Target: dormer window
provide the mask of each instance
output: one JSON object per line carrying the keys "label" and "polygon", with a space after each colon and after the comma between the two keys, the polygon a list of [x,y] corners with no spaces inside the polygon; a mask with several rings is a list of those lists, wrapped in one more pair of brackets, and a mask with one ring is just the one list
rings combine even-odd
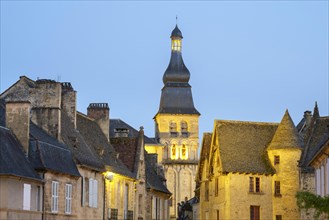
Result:
{"label": "dormer window", "polygon": [[116,128],[115,130],[114,128],[115,136],[116,137],[128,137],[129,131],[129,129],[125,128]]}
{"label": "dormer window", "polygon": [[171,121],[169,126],[170,134],[171,137],[177,137],[177,126],[176,122],[172,121]]}

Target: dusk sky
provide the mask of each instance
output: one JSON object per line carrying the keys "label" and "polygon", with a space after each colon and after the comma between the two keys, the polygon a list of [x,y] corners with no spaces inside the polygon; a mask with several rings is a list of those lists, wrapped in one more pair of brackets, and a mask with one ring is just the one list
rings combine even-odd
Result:
{"label": "dusk sky", "polygon": [[190,82],[195,106],[200,113],[200,143],[202,139],[202,133],[212,131],[215,119],[272,122],[280,122],[287,108],[295,123],[299,122],[305,110],[312,110],[317,100],[321,117],[329,115],[328,95],[329,91],[328,65],[328,1],[182,1],[178,2],[172,1],[153,2],[149,1],[29,1],[1,1],[1,93],[17,81],[22,74],[34,80],[41,79],[51,79],[63,82],[71,82],[77,93],[78,110],[85,113],[90,102],[109,102],[111,118],[120,118],[137,129],[144,125],[146,136],[154,137],[154,124],[153,119],[159,107],[161,91],[163,85],[162,78],[170,60],[170,34],[176,24],[176,14],[178,17],[178,25],[183,35],[183,59],[191,74]]}

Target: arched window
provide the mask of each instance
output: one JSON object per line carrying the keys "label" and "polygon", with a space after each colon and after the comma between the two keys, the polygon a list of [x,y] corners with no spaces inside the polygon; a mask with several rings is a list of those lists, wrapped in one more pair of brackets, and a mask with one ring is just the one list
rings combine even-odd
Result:
{"label": "arched window", "polygon": [[188,159],[188,153],[187,148],[185,144],[183,144],[181,148],[181,156],[180,154],[181,159],[186,160]]}
{"label": "arched window", "polygon": [[181,132],[182,136],[187,137],[188,135],[188,125],[186,121],[182,121],[181,124]]}
{"label": "arched window", "polygon": [[172,121],[171,121],[169,125],[169,129],[171,137],[177,137],[177,126],[176,122]]}
{"label": "arched window", "polygon": [[174,143],[171,148],[171,159],[177,159],[177,154],[176,156],[177,152],[176,146]]}

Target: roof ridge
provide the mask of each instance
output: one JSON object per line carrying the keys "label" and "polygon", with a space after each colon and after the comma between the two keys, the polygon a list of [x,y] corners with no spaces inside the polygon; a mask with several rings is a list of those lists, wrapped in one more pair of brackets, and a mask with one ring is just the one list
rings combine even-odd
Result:
{"label": "roof ridge", "polygon": [[249,121],[233,120],[229,120],[219,119],[214,121],[216,122],[214,123],[218,123],[222,122],[227,123],[242,124],[252,124],[267,125],[277,125],[280,123],[274,122],[263,122]]}

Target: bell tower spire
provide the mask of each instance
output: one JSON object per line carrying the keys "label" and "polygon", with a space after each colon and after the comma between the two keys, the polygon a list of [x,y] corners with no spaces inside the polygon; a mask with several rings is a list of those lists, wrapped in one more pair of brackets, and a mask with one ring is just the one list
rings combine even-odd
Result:
{"label": "bell tower spire", "polygon": [[[172,194],[172,204],[176,204],[187,199],[194,197],[195,184],[194,180],[196,175],[198,162],[199,130],[198,121],[200,114],[194,106],[191,88],[189,83],[190,73],[183,61],[182,54],[182,42],[183,36],[181,31],[178,27],[176,17],[176,25],[171,34],[171,55],[169,64],[163,75],[163,81],[164,85],[162,89],[159,109],[154,118],[155,124],[155,136],[163,147],[160,160],[164,168],[167,181],[167,187]],[[176,207],[173,205],[170,209],[170,219],[177,219],[178,215]]]}

